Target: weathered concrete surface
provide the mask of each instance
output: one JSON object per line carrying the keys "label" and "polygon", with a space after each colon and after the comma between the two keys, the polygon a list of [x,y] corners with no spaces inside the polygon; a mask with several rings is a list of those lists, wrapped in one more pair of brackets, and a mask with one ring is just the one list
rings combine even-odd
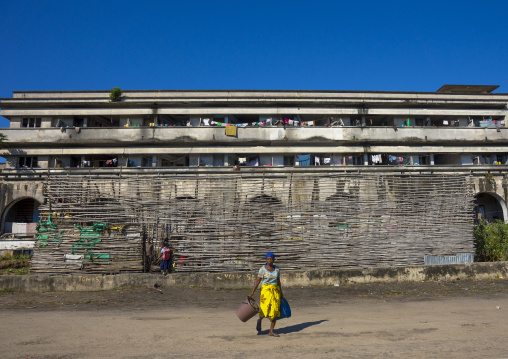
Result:
{"label": "weathered concrete surface", "polygon": [[[372,146],[382,144],[391,146],[400,145],[408,146],[408,154],[413,150],[410,145],[431,146],[430,150],[445,152],[457,152],[456,148],[448,150],[442,146],[460,146],[458,151],[478,151],[479,148],[472,149],[468,146],[477,145],[482,146],[505,145],[508,134],[508,128],[497,128],[461,127],[451,131],[436,127],[379,127],[308,127],[304,129],[297,127],[238,127],[237,136],[227,136],[223,127],[186,127],[134,127],[100,128],[100,132],[96,127],[39,128],[35,131],[29,128],[10,128],[2,129],[2,133],[8,137],[10,146],[43,145],[69,145],[120,146],[127,144],[128,148],[115,149],[119,154],[137,144],[158,146],[167,145],[171,147],[180,146],[212,144],[216,146],[223,144],[230,146],[237,144],[244,145],[270,146],[266,151],[274,152],[273,146],[295,146],[299,148],[306,145],[331,146],[348,146],[340,149],[353,153],[364,151],[363,145]],[[50,154],[61,154],[63,150],[55,149]],[[13,154],[6,148],[2,154]],[[467,141],[467,149],[462,148]],[[495,152],[486,148],[487,152]],[[418,147],[414,152],[421,151]],[[37,152],[45,154],[49,152]]]}
{"label": "weathered concrete surface", "polygon": [[[150,274],[86,275],[53,276],[43,275],[18,276],[14,275],[6,275],[0,276],[0,288],[16,291],[42,292],[49,291],[87,291],[106,290],[118,288],[143,287],[152,287],[156,282],[166,287],[193,287],[239,289],[252,287],[255,277],[255,273],[247,272],[235,273],[194,273],[188,274],[178,273],[165,276]],[[497,262],[493,263],[483,263],[444,265],[348,269],[336,270],[289,271],[282,273],[282,287],[315,286],[324,286],[338,284],[388,282],[438,280],[449,279],[471,279],[476,280],[491,279],[508,276],[508,262]]]}

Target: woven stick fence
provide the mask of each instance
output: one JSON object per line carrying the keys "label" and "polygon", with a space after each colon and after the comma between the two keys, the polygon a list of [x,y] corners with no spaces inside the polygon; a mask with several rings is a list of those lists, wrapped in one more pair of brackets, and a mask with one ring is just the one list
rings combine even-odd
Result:
{"label": "woven stick fence", "polygon": [[41,208],[41,222],[50,224],[39,226],[39,238],[32,264],[32,271],[54,274],[79,272],[96,273],[143,270],[146,240],[150,238],[155,248],[152,260],[154,267],[160,262],[160,245],[166,240],[173,250],[175,270],[181,272],[207,271],[212,272],[254,270],[263,262],[263,254],[267,251],[275,252],[279,264],[285,269],[300,269],[423,264],[424,255],[449,255],[474,252],[472,231],[474,198],[469,177],[458,175],[368,175],[352,174],[265,176],[217,175],[195,176],[175,175],[110,178],[49,177],[45,189],[46,202]]}

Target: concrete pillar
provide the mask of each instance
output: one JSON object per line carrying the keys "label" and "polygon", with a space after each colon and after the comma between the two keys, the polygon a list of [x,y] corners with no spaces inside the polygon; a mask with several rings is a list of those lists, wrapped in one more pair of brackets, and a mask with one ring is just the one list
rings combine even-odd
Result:
{"label": "concrete pillar", "polygon": [[368,165],[368,154],[364,154],[364,165]]}
{"label": "concrete pillar", "polygon": [[10,128],[21,128],[21,126],[22,118],[15,117],[10,119]]}
{"label": "concrete pillar", "polygon": [[38,156],[37,159],[37,166],[40,168],[48,168],[50,164],[49,163],[49,156]]}
{"label": "concrete pillar", "polygon": [[158,156],[157,155],[153,155],[152,158],[152,167],[157,167],[158,165],[158,160],[157,162],[158,158],[157,158]]}
{"label": "concrete pillar", "polygon": [[52,118],[50,117],[42,117],[41,120],[41,127],[44,128],[50,128],[52,123]]}
{"label": "concrete pillar", "polygon": [[434,162],[434,154],[430,154],[430,165],[434,166],[432,165],[436,164]]}

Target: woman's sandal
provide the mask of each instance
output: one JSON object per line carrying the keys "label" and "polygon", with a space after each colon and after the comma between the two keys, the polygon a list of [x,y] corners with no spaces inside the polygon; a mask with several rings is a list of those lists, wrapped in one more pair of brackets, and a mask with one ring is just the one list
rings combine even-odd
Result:
{"label": "woman's sandal", "polygon": [[271,333],[273,334],[268,334],[268,336],[275,337],[280,337],[280,335],[276,333]]}

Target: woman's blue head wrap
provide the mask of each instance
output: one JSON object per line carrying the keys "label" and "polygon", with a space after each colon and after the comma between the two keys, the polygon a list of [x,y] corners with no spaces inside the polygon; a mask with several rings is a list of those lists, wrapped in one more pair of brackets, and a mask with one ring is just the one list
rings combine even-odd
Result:
{"label": "woman's blue head wrap", "polygon": [[275,257],[274,253],[270,252],[267,252],[265,258],[266,259],[270,257],[272,257],[275,261]]}

